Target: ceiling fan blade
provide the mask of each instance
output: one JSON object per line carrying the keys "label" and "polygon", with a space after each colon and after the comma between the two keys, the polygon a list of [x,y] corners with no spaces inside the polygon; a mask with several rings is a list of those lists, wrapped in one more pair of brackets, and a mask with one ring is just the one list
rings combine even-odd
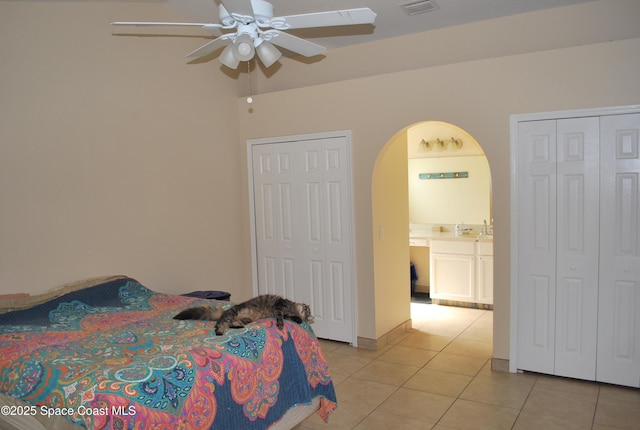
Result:
{"label": "ceiling fan blade", "polygon": [[269,30],[264,32],[263,33],[263,38],[275,45],[307,57],[318,55],[325,51],[325,47],[278,30]]}
{"label": "ceiling fan blade", "polygon": [[194,58],[204,56],[210,54],[220,48],[228,44],[232,41],[232,37],[236,34],[233,34],[226,34],[219,37],[209,42],[197,49],[188,54],[187,53],[187,58]]}
{"label": "ceiling fan blade", "polygon": [[138,26],[140,27],[149,26],[181,26],[200,27],[206,29],[219,28],[223,28],[222,24],[208,23],[189,23],[167,22],[111,22],[110,25]]}
{"label": "ceiling fan blade", "polygon": [[334,26],[364,24],[370,24],[374,22],[377,15],[370,8],[357,8],[354,9],[331,11],[276,17],[271,19],[271,27],[276,29],[285,30],[290,29]]}
{"label": "ceiling fan blade", "polygon": [[254,13],[251,2],[251,0],[222,0],[221,2],[225,9],[232,15],[237,15],[253,17]]}

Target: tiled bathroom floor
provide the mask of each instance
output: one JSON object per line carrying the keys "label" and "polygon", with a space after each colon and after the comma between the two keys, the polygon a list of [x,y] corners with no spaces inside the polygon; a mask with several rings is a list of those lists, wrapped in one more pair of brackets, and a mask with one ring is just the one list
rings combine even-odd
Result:
{"label": "tiled bathroom floor", "polygon": [[326,424],[315,414],[299,425],[296,430],[321,429],[337,430],[342,429],[375,430],[431,429],[440,430],[454,429],[491,430],[508,429],[581,430],[640,429],[640,390],[534,374],[513,374],[490,371],[490,360],[492,353],[492,311],[412,303],[413,331],[396,340],[394,344],[377,351],[361,350],[342,343],[321,341],[333,377],[339,405]]}

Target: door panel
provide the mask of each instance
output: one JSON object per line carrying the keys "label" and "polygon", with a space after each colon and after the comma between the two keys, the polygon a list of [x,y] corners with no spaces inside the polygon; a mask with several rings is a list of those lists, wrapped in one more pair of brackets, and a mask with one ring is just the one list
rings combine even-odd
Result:
{"label": "door panel", "polygon": [[640,387],[640,138],[640,114],[603,116],[601,123],[601,161],[603,172],[600,182],[601,190],[601,242],[599,292],[600,315],[598,331],[598,354],[597,379],[604,382]]}
{"label": "door panel", "polygon": [[555,375],[595,380],[598,304],[599,204],[599,117],[557,120],[557,220],[558,224],[557,239],[557,263]]}
{"label": "door panel", "polygon": [[518,214],[521,218],[518,229],[519,244],[518,250],[518,369],[554,374],[555,368],[554,350],[555,346],[556,304],[556,121],[521,122],[518,126],[519,159]]}

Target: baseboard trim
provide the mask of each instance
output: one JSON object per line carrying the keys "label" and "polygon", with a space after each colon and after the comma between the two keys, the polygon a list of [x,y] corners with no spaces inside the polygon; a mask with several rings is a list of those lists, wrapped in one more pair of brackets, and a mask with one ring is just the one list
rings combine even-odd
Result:
{"label": "baseboard trim", "polygon": [[491,370],[494,371],[500,372],[509,373],[509,359],[506,359],[496,358],[495,357],[491,359]]}
{"label": "baseboard trim", "polygon": [[412,329],[412,320],[410,319],[394,328],[385,334],[375,339],[358,337],[358,348],[370,350],[378,350],[389,344]]}

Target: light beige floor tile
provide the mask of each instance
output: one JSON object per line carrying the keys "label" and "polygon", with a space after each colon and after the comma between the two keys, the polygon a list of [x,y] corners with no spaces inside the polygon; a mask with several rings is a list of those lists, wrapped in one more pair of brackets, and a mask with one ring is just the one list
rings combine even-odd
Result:
{"label": "light beige floor tile", "polygon": [[571,392],[553,390],[546,388],[540,388],[537,382],[529,396],[523,408],[523,412],[543,414],[572,419],[579,422],[586,420],[592,421],[595,413],[596,403],[596,399],[590,394],[569,393]]}
{"label": "light beige floor tile", "polygon": [[472,380],[472,377],[463,375],[450,373],[432,369],[424,368],[417,372],[414,376],[405,383],[403,387],[452,397],[458,397]]}
{"label": "light beige floor tile", "polygon": [[437,352],[416,348],[407,347],[399,345],[397,345],[385,352],[378,357],[378,360],[393,362],[406,365],[420,367],[424,366],[430,360],[437,355]]}
{"label": "light beige floor tile", "polygon": [[334,430],[351,430],[361,422],[370,412],[366,408],[346,403],[344,404],[339,404],[337,409],[330,414],[328,423],[325,423],[318,414],[314,413],[302,423],[302,429],[307,430],[325,430],[329,429]]}
{"label": "light beige floor tile", "polygon": [[594,424],[591,429],[592,430],[620,430],[620,428],[613,427],[601,425],[599,424]]}
{"label": "light beige floor tile", "polygon": [[340,342],[322,339],[319,339],[320,344],[322,351],[326,354],[346,344]]}
{"label": "light beige floor tile", "polygon": [[[492,369],[492,365],[491,360],[487,360],[487,361],[480,371],[478,372],[477,376],[481,376],[483,375],[488,376],[495,373],[496,374],[504,374],[508,375],[509,373],[505,371],[495,371]],[[530,377],[534,382],[536,378],[534,375],[526,373],[519,373],[517,374],[521,377]]]}
{"label": "light beige floor tile", "polygon": [[380,411],[375,411],[364,419],[359,425],[355,427],[355,430],[413,430],[432,429],[433,423],[404,417],[393,414]]}
{"label": "light beige floor tile", "polygon": [[482,372],[470,382],[459,398],[473,401],[518,409],[522,408],[535,382],[535,378],[520,374],[511,374],[496,372]]}
{"label": "light beige floor tile", "polygon": [[478,321],[488,321],[493,322],[493,311],[489,310],[486,310],[478,319]]}
{"label": "light beige floor tile", "polygon": [[511,429],[520,411],[515,409],[464,400],[459,399],[455,402],[438,423],[439,424],[462,430],[494,430]]}
{"label": "light beige floor tile", "polygon": [[457,337],[470,326],[471,322],[461,321],[441,321],[430,321],[418,327],[414,327],[420,332],[426,334],[447,337],[453,338]]}
{"label": "light beige floor tile", "polygon": [[488,360],[486,359],[442,352],[425,365],[428,368],[439,370],[452,373],[456,373],[471,376],[475,376],[482,368]]}
{"label": "light beige floor tile", "polygon": [[402,416],[413,419],[435,423],[440,419],[453,403],[455,399],[450,397],[414,390],[404,388],[400,388],[381,405],[377,410]]}
{"label": "light beige floor tile", "polygon": [[347,344],[341,344],[338,348],[334,349],[332,353],[369,359],[375,359],[392,347],[390,345],[386,345],[377,350],[370,350],[361,348],[357,348]]}
{"label": "light beige floor tile", "polygon": [[547,430],[579,430],[590,429],[592,422],[587,418],[576,419],[573,417],[563,416],[565,417],[549,415],[537,412],[521,412],[516,421],[513,430],[538,430],[542,429]]}
{"label": "light beige floor tile", "polygon": [[611,385],[604,385],[604,384],[600,386],[599,395],[599,400],[619,401],[635,403],[636,405],[640,406],[640,391],[636,388],[626,387]]}
{"label": "light beige floor tile", "polygon": [[339,406],[346,403],[348,403],[364,407],[371,411],[377,407],[397,390],[399,387],[353,377],[350,377],[335,388]]}
{"label": "light beige floor tile", "polygon": [[430,335],[420,332],[414,332],[397,344],[401,346],[424,349],[434,351],[440,351],[446,347],[454,338]]}
{"label": "light beige floor tile", "polygon": [[377,360],[368,364],[352,375],[355,377],[390,385],[401,386],[412,376],[419,370],[419,367],[402,365],[394,363]]}
{"label": "light beige floor tile", "polygon": [[343,381],[347,380],[350,376],[351,375],[347,375],[341,374],[331,373],[331,378],[334,385],[335,386],[336,386],[340,385]]}
{"label": "light beige floor tile", "polygon": [[636,389],[608,386],[603,386],[600,392],[594,422],[603,426],[609,426],[621,429],[640,429],[640,391]]}
{"label": "light beige floor tile", "polygon": [[584,381],[575,379],[551,376],[549,375],[539,375],[536,383],[535,388],[543,388],[556,391],[586,395],[591,396],[592,399],[597,400],[600,387],[598,384],[588,381]]}
{"label": "light beige floor tile", "polygon": [[395,337],[391,340],[389,340],[389,346],[393,346],[400,343],[401,342],[407,338],[414,330],[413,329],[409,329],[402,334],[396,337]]}
{"label": "light beige floor tile", "polygon": [[[603,430],[640,429],[640,390],[529,373],[511,374],[491,371],[489,350],[493,337],[493,312],[489,311],[433,305],[412,304],[413,329],[377,352],[361,350],[339,342],[321,341],[334,379],[339,406],[326,425],[315,413],[295,430],[332,429],[394,429],[473,430],[512,428],[517,430],[538,429],[549,430],[560,429],[565,430],[580,429]],[[424,364],[423,359],[433,357]]]}
{"label": "light beige floor tile", "polygon": [[492,343],[493,341],[493,329],[492,325],[488,327],[484,327],[479,325],[478,323],[475,323],[469,327],[458,336],[458,339],[463,339],[475,341],[479,342]]}
{"label": "light beige floor tile", "polygon": [[459,337],[450,343],[443,351],[443,352],[455,354],[464,355],[488,359],[492,357],[493,348],[491,343],[480,342],[472,340],[463,339]]}
{"label": "light beige floor tile", "polygon": [[374,360],[370,358],[361,357],[354,355],[338,353],[334,351],[325,355],[331,374],[352,375]]}

